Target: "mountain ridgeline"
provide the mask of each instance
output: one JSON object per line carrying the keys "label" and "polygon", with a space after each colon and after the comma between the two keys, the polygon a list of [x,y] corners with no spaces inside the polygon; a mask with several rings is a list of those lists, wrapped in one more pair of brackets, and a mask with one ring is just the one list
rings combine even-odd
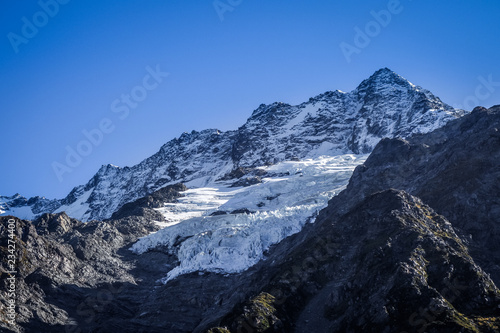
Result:
{"label": "mountain ridgeline", "polygon": [[19,195],[11,197],[0,197],[0,209],[8,214],[25,207],[22,218],[33,218],[43,213],[59,212],[64,211],[72,217],[85,221],[110,218],[112,214],[125,204],[151,193],[167,185],[183,182],[190,186],[203,186],[223,177],[239,167],[253,167],[274,164],[281,161],[347,153],[369,153],[383,137],[407,137],[416,133],[427,133],[464,114],[464,110],[457,110],[446,104],[427,90],[415,85],[385,67],[377,71],[351,92],[331,91],[318,95],[301,104],[294,106],[280,102],[267,105],[262,104],[253,112],[244,125],[233,131],[222,132],[216,129],[209,129],[198,132],[185,133],[163,145],[157,153],[134,166],[121,168],[111,165],[102,166],[87,184],[75,187],[63,200],[49,200],[39,197],[27,199]]}
{"label": "mountain ridgeline", "polygon": [[[500,106],[476,108],[469,113],[449,107],[427,91],[412,84],[387,69],[381,69],[350,93],[328,92],[295,107],[280,103],[259,107],[242,127],[229,133],[211,130],[186,134],[165,144],[159,152],[130,169],[105,166],[85,185],[77,187],[64,200],[54,201],[39,198],[3,197],[5,211],[29,207],[37,217],[30,221],[16,217],[0,216],[0,233],[6,233],[7,220],[15,220],[17,326],[0,320],[0,332],[171,332],[175,333],[296,332],[359,332],[500,333],[500,197]],[[300,226],[265,249],[265,253],[245,269],[232,271],[206,269],[217,259],[239,258],[225,255],[242,250],[241,242],[254,254],[259,251],[250,240],[264,240],[287,231],[275,227],[278,219],[294,229],[287,217],[301,216]],[[286,194],[292,192],[302,202],[318,204],[322,195],[326,205],[311,214],[283,215],[282,210],[300,211],[300,205],[291,206]],[[204,264],[165,280],[176,269],[186,268],[186,254]],[[105,218],[84,223],[61,211],[85,207],[83,219]],[[187,213],[180,206],[207,214],[188,215],[174,226],[167,215]],[[354,166],[357,156],[340,165],[341,156],[318,157],[346,153],[368,153]],[[319,187],[331,187],[338,183],[343,187],[328,197]],[[238,210],[221,209],[230,201],[248,205]],[[0,238],[0,252],[8,253],[8,237]],[[262,226],[263,234],[247,228],[246,221],[252,226]],[[0,293],[0,306],[7,306],[6,293]],[[187,188],[211,185],[200,193]],[[205,208],[196,205],[195,195],[201,196]],[[232,189],[241,196],[226,197]],[[152,240],[168,236],[166,243]],[[222,198],[212,194],[221,188]],[[143,251],[131,251],[141,243]],[[43,213],[44,208],[57,213]]]}

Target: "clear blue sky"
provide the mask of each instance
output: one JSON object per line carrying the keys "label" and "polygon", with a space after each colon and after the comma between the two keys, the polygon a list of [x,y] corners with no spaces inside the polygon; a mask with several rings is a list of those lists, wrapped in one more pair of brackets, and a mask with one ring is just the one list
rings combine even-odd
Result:
{"label": "clear blue sky", "polygon": [[[37,1],[3,1],[0,5],[0,74],[0,99],[2,144],[0,170],[0,195],[11,195],[18,192],[25,196],[43,195],[49,198],[63,198],[74,186],[86,183],[103,164],[134,165],[157,151],[162,144],[186,131],[216,128],[223,130],[237,129],[259,104],[280,101],[296,104],[325,91],[339,89],[348,92],[379,68],[388,67],[413,82],[430,90],[450,105],[461,106],[466,98],[476,98],[484,106],[500,104],[500,84],[476,89],[482,83],[478,78],[500,82],[498,56],[500,52],[500,1],[422,0],[381,1],[220,0],[217,13],[213,0],[126,1],[62,0],[59,7],[45,6],[52,16],[39,12],[43,9]],[[53,162],[64,164],[68,146],[74,150],[85,137],[82,131],[98,128],[103,118],[108,131],[88,155],[58,179],[53,169]],[[356,27],[371,34],[369,42],[358,40],[357,53],[352,53],[348,62],[339,45],[355,46]],[[372,12],[393,11],[389,22],[376,23]],[[160,71],[170,73],[156,82],[148,74],[147,66],[152,72],[159,66]],[[134,92],[138,101],[132,109],[120,98]],[[37,31],[30,30],[30,24],[38,24]],[[124,108],[130,111],[126,117]]]}

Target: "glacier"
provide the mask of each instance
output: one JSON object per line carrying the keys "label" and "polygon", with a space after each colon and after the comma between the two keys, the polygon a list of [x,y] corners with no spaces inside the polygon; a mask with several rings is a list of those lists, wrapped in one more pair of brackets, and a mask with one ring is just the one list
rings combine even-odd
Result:
{"label": "glacier", "polygon": [[[265,257],[265,253],[270,247],[287,237],[300,231],[306,223],[313,222],[316,214],[323,208],[327,206],[328,200],[345,188],[355,167],[363,163],[368,155],[345,154],[336,156],[321,156],[317,158],[298,161],[285,161],[272,166],[259,167],[275,177],[264,177],[261,183],[245,187],[231,187],[231,181],[216,181],[205,187],[187,190],[178,203],[170,203],[158,209],[168,221],[164,228],[137,241],[130,249],[139,254],[161,247],[177,257],[180,264],[169,272],[161,281],[166,283],[180,275],[195,272],[237,273],[246,270]],[[240,214],[231,213],[239,210]],[[241,212],[246,209],[246,213]]]}

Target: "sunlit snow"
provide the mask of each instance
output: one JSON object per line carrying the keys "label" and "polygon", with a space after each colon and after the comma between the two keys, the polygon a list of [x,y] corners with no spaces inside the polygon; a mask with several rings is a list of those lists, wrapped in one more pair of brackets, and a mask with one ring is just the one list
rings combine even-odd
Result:
{"label": "sunlit snow", "polygon": [[[319,210],[326,207],[328,200],[342,190],[346,185],[355,167],[365,161],[367,155],[355,155],[350,154],[331,157],[323,157],[300,161],[289,161],[262,168],[274,177],[263,178],[263,183],[247,187],[229,188],[230,182],[213,182],[210,187],[188,190],[177,204],[167,204],[159,210],[169,222],[169,226],[141,239],[132,246],[131,250],[140,254],[159,246],[163,246],[178,257],[180,265],[171,270],[162,281],[166,282],[186,273],[201,271],[225,273],[236,273],[246,270],[264,257],[264,253],[272,245],[295,233],[299,232],[307,222],[311,222]],[[216,211],[231,213],[232,211],[247,208],[251,213],[230,214],[209,216]]]}
{"label": "sunlit snow", "polygon": [[86,202],[94,189],[92,188],[82,194],[76,201],[69,205],[64,205],[59,207],[54,213],[65,212],[70,216],[77,219],[86,221],[89,214],[89,204]]}
{"label": "sunlit snow", "polygon": [[0,209],[0,214],[10,215],[15,216],[21,219],[27,220],[31,220],[37,215],[33,213],[31,207],[29,206],[22,206],[20,207],[12,207]]}

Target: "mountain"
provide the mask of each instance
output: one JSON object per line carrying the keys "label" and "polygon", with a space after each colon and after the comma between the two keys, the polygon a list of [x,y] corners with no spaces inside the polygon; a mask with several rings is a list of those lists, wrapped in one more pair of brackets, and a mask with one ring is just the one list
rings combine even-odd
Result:
{"label": "mountain", "polygon": [[[383,139],[363,165],[356,169],[346,190],[340,195],[338,201],[349,196],[349,204],[354,205],[368,195],[387,188],[397,188],[417,196],[450,221],[466,241],[471,252],[481,266],[489,271],[495,283],[500,284],[500,228],[498,224],[500,213],[500,202],[498,196],[500,189],[500,105],[487,109],[478,106],[468,116],[449,123],[442,128],[429,134],[412,136],[410,140],[394,139]],[[337,206],[334,210],[340,212],[346,209]]]}
{"label": "mountain", "polygon": [[362,154],[369,153],[383,137],[407,137],[415,133],[425,133],[440,127],[449,121],[463,115],[464,110],[455,110],[428,91],[415,85],[385,67],[379,70],[348,94],[339,90],[327,92],[294,106],[283,103],[263,104],[256,109],[244,125],[233,131],[222,132],[216,129],[210,129],[198,132],[185,133],[163,145],[157,153],[134,166],[121,168],[110,165],[102,166],[87,184],[75,187],[63,200],[49,200],[37,197],[14,202],[9,198],[1,197],[0,208],[5,214],[13,214],[25,218],[34,218],[42,213],[55,213],[65,211],[72,217],[87,221],[94,219],[107,219],[122,206],[168,185],[183,182],[189,187],[201,187],[221,178],[230,177],[231,172],[273,164],[283,161],[349,153]]}
{"label": "mountain", "polygon": [[308,232],[280,245],[285,248],[276,249],[277,256],[271,255],[268,260],[275,260],[275,267],[261,268],[270,272],[256,283],[260,286],[224,317],[215,321],[230,332],[250,331],[255,332],[489,332],[496,332],[500,323],[500,291],[485,271],[476,263],[462,240],[448,221],[418,199],[402,191],[386,190],[368,196],[352,209],[338,218],[323,213]]}
{"label": "mountain", "polygon": [[309,224],[300,232],[280,242],[262,264],[243,274],[252,285],[244,299],[224,315],[214,312],[212,322],[206,321],[198,327],[205,329],[214,324],[219,325],[210,332],[304,332],[308,331],[325,332],[498,332],[500,328],[500,266],[498,221],[500,129],[500,105],[487,109],[478,107],[471,113],[427,134],[411,136],[407,139],[384,139],[378,144],[365,162],[356,168],[346,189],[331,199],[327,207],[321,211],[313,224]]}
{"label": "mountain", "polygon": [[4,215],[8,214],[13,215],[25,219],[33,219],[34,216],[37,216],[45,212],[51,212],[55,210],[61,206],[61,200],[52,200],[37,196],[29,199],[17,193],[15,195],[9,196],[0,196],[0,215]]}
{"label": "mountain", "polygon": [[[246,239],[230,232],[222,239],[217,236],[220,230],[244,227],[245,216],[258,227],[259,208],[280,208],[292,199],[303,197],[307,203],[321,206],[323,187],[328,187],[327,178],[335,182],[337,164],[330,161],[340,156],[282,163],[264,168],[261,184],[231,187],[235,179],[220,180],[227,185],[220,193],[213,188],[186,189],[183,185],[170,185],[126,205],[111,220],[82,223],[62,213],[44,215],[32,222],[15,218],[16,255],[19,259],[16,289],[18,296],[18,324],[14,332],[111,332],[359,332],[498,332],[500,328],[500,266],[498,222],[500,127],[500,105],[488,109],[480,108],[429,133],[382,140],[364,162],[356,167],[345,189],[330,199],[324,208],[310,221],[287,221],[302,224],[301,229],[269,247],[260,259],[246,270],[229,272],[198,268],[164,279],[184,261],[183,243],[195,241],[200,247],[186,247],[210,264],[209,252],[221,253],[230,248],[252,251],[256,232],[248,233]],[[174,213],[187,214],[200,205],[189,206],[201,202],[208,211],[218,206],[217,214],[192,218],[152,234],[159,226],[153,221],[155,212],[163,213],[161,202]],[[170,236],[143,251],[128,251],[132,247],[142,245],[156,235]],[[237,207],[239,203],[254,202],[254,198],[261,198],[264,206],[238,211],[225,211]],[[185,224],[189,230],[197,220],[200,230],[208,223],[211,227],[196,234],[176,232]],[[0,238],[0,251],[7,252],[8,238]],[[0,232],[5,232],[7,217],[0,217]],[[275,222],[267,223],[269,235],[275,235]],[[220,248],[204,247],[215,239]],[[0,293],[0,303],[5,304],[6,293]],[[7,330],[9,326],[0,320],[0,328]],[[227,203],[220,203],[229,190]],[[215,230],[213,221],[222,222]],[[318,202],[313,200],[315,186]],[[234,171],[234,176],[247,170]]]}

